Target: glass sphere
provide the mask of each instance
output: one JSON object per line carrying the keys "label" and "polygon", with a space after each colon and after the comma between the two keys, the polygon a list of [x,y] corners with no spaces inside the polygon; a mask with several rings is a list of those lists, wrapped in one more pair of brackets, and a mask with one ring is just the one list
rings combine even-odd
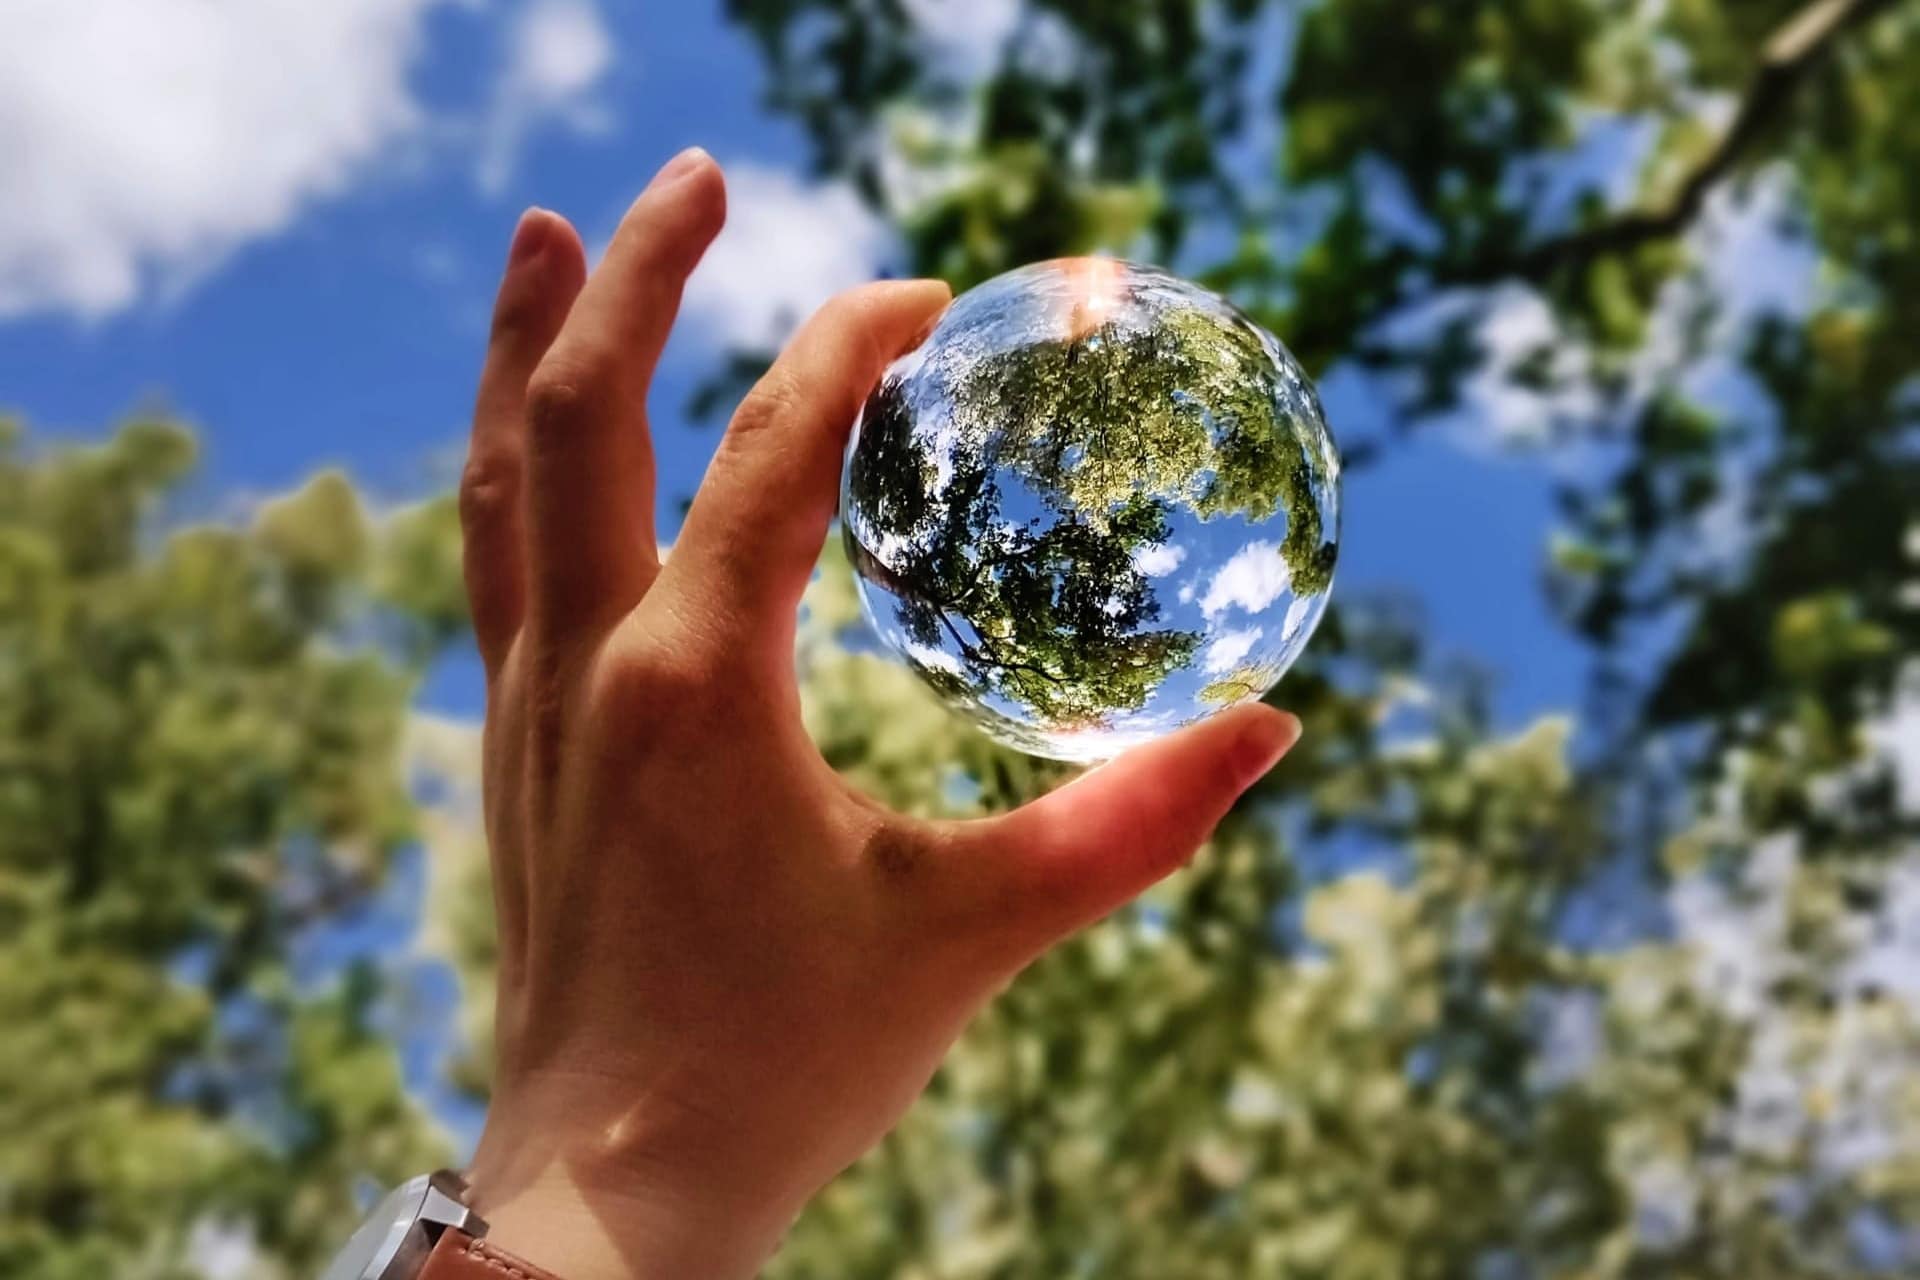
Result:
{"label": "glass sphere", "polygon": [[921,346],[892,363],[862,408],[848,445],[840,493],[844,536],[865,614],[881,641],[954,707],[999,741],[1033,754],[1074,761],[1099,760],[1267,691],[1298,656],[1325,608],[1337,554],[1339,465],[1314,389],[1285,347],[1216,294],[1155,269],[1100,257],[1031,264],[988,281],[957,298]]}

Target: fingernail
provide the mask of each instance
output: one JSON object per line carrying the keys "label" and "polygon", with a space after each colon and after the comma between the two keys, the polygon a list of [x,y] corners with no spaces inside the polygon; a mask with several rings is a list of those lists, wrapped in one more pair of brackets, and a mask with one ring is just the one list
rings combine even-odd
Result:
{"label": "fingernail", "polygon": [[707,152],[699,146],[691,146],[678,153],[662,167],[648,185],[648,190],[663,187],[693,171],[710,160]]}
{"label": "fingernail", "polygon": [[1253,719],[1235,747],[1235,763],[1241,777],[1243,787],[1250,786],[1269,771],[1300,738],[1302,731],[1301,721],[1290,713],[1268,709]]}
{"label": "fingernail", "polygon": [[938,284],[945,293],[947,299],[919,328],[905,350],[913,350],[926,342],[944,318],[952,296],[950,287],[942,280],[917,282],[923,284]]}
{"label": "fingernail", "polygon": [[516,227],[511,243],[509,255],[509,265],[517,265],[533,257],[543,241],[542,230],[545,210],[533,205],[523,213]]}

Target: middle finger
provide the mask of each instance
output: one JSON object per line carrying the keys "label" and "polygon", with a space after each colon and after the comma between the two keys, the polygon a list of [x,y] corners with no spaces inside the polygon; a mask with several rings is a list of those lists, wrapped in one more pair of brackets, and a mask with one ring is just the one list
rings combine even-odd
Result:
{"label": "middle finger", "polygon": [[696,148],[669,161],[627,212],[602,264],[591,276],[528,388],[528,521],[531,622],[537,642],[562,641],[578,629],[597,630],[633,607],[659,570],[653,506],[654,466],[645,413],[647,387],[679,306],[685,282],[724,220],[725,194],[719,168]]}

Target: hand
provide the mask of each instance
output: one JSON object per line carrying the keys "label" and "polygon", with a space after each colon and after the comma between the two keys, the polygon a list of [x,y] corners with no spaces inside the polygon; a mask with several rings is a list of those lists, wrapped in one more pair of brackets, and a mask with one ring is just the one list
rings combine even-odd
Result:
{"label": "hand", "polygon": [[800,722],[793,653],[797,606],[831,521],[844,436],[866,392],[950,301],[938,281],[878,283],[841,294],[807,322],[732,419],[670,557],[657,553],[645,394],[688,276],[725,217],[721,171],[697,149],[668,164],[633,205],[590,280],[577,234],[556,215],[532,210],[518,227],[497,306],[462,489],[468,588],[488,682],[484,785],[500,940],[496,1094],[470,1178],[499,1245],[572,1280],[635,1276],[717,1280],[754,1274],[809,1196],[884,1135],[921,1090],[964,1023],[1001,985],[1054,941],[1111,911],[1188,858],[1234,801],[1298,736],[1291,716],[1249,705],[1130,754],[1007,816],[935,824],[892,814],[846,786],[813,749]]}

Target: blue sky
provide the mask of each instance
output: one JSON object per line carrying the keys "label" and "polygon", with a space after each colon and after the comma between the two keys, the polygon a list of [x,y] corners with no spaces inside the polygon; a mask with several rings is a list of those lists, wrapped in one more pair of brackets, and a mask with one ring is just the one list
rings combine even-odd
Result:
{"label": "blue sky", "polygon": [[[758,56],[708,2],[632,6],[587,0],[6,0],[0,63],[0,412],[20,413],[43,437],[94,438],[131,410],[160,405],[197,424],[207,445],[205,474],[181,506],[185,515],[228,517],[324,464],[342,464],[382,499],[401,500],[446,486],[456,473],[495,275],[519,211],[534,202],[560,210],[598,247],[654,168],[686,144],[704,144],[729,169],[731,223],[695,280],[651,400],[666,537],[711,454],[719,428],[685,421],[686,398],[730,344],[759,344],[830,293],[890,267],[888,236],[848,192],[809,180],[799,131],[762,111]],[[1581,704],[1588,658],[1547,611],[1540,584],[1557,455],[1508,445],[1539,436],[1555,405],[1486,377],[1469,386],[1462,411],[1382,450],[1379,462],[1347,473],[1337,598],[1395,589],[1421,602],[1432,657],[1471,656],[1496,674],[1495,717],[1506,728]],[[321,982],[340,957],[385,949],[410,982],[394,1027],[413,1080],[462,1137],[472,1138],[479,1115],[451,1099],[434,1066],[454,1038],[451,974],[404,951],[419,922],[430,860],[414,850],[366,917],[335,923],[297,957],[303,978]],[[1699,883],[1672,904],[1678,932],[1699,940],[1712,983],[1764,990],[1771,910]],[[1784,253],[1765,226],[1780,209],[1760,199],[1757,215],[1718,236],[1715,284],[1736,314],[1804,300],[1812,264]],[[908,0],[961,59],[990,47],[1016,0]],[[1385,395],[1348,370],[1320,387],[1336,441],[1396,436]],[[1552,331],[1539,299],[1520,291],[1494,299],[1481,335],[1495,354],[1517,358]],[[472,732],[437,717],[427,721],[464,784],[450,841],[474,853]],[[425,692],[430,708],[469,720],[481,709],[473,661],[441,670]],[[1901,893],[1901,947],[1920,945],[1920,874]],[[1890,987],[1919,970],[1889,943],[1878,961]],[[1767,903],[1785,901],[1784,855],[1772,858]],[[1701,373],[1737,401],[1738,382],[1724,362]]]}
{"label": "blue sky", "polygon": [[[398,499],[448,482],[455,470],[495,272],[519,210],[536,202],[564,212],[597,247],[654,168],[685,144],[704,144],[730,171],[732,221],[695,283],[651,400],[667,534],[699,480],[718,428],[685,420],[686,397],[730,341],[763,341],[832,291],[889,267],[889,240],[846,191],[810,183],[798,129],[759,108],[763,79],[755,50],[707,4],[616,6],[585,0],[342,0],[327,6],[204,6],[189,0],[104,0],[85,17],[53,0],[32,0],[24,40],[0,52],[0,150],[25,159],[27,200],[0,214],[0,404],[48,435],[93,436],[136,407],[161,405],[197,424],[207,443],[206,470],[188,510],[229,511],[324,464],[342,463],[377,493]],[[1422,598],[1436,653],[1473,653],[1502,673],[1497,708],[1507,724],[1578,702],[1585,658],[1546,613],[1537,581],[1551,510],[1543,461],[1500,452],[1471,430],[1438,432],[1387,451],[1385,461],[1349,475],[1338,590],[1405,588]],[[1345,378],[1324,388],[1335,436],[1374,435],[1386,425],[1364,382]],[[973,25],[946,15],[934,25],[963,58],[1005,5],[989,4]],[[434,682],[428,697],[447,711],[475,710],[476,684],[458,670]]]}
{"label": "blue sky", "polygon": [[[204,471],[175,514],[228,519],[322,465],[343,464],[380,499],[397,502],[447,486],[456,474],[496,274],[520,210],[537,202],[570,216],[594,251],[657,165],[688,144],[705,145],[729,171],[730,224],[696,276],[651,399],[666,536],[710,457],[720,427],[686,421],[686,399],[731,344],[762,344],[833,291],[894,267],[887,233],[848,192],[809,179],[799,130],[763,111],[759,56],[707,3],[619,6],[600,0],[340,0],[216,5],[194,0],[16,0],[0,50],[0,161],[11,191],[0,207],[0,412],[22,415],[42,440],[96,438],[127,413],[158,405],[196,424],[205,443]],[[1337,595],[1375,588],[1410,590],[1423,601],[1436,654],[1472,653],[1500,670],[1499,718],[1511,726],[1579,701],[1585,657],[1546,614],[1537,579],[1550,511],[1546,462],[1500,452],[1474,422],[1408,440],[1348,479]],[[423,864],[414,851],[371,911],[317,933],[302,951],[302,973],[323,984],[345,956],[384,952],[405,996],[394,1025],[411,1080],[464,1141],[476,1135],[479,1113],[450,1094],[436,1065],[456,1038],[452,975],[407,945],[422,925]],[[917,0],[958,57],[977,56],[1011,0]],[[1322,387],[1336,439],[1376,436],[1391,427],[1365,383],[1341,377]],[[478,662],[447,662],[423,691],[427,708],[467,721],[480,713]],[[473,795],[462,794],[459,820],[429,840],[437,859],[471,843]],[[463,730],[440,738],[456,756],[472,747]]]}

